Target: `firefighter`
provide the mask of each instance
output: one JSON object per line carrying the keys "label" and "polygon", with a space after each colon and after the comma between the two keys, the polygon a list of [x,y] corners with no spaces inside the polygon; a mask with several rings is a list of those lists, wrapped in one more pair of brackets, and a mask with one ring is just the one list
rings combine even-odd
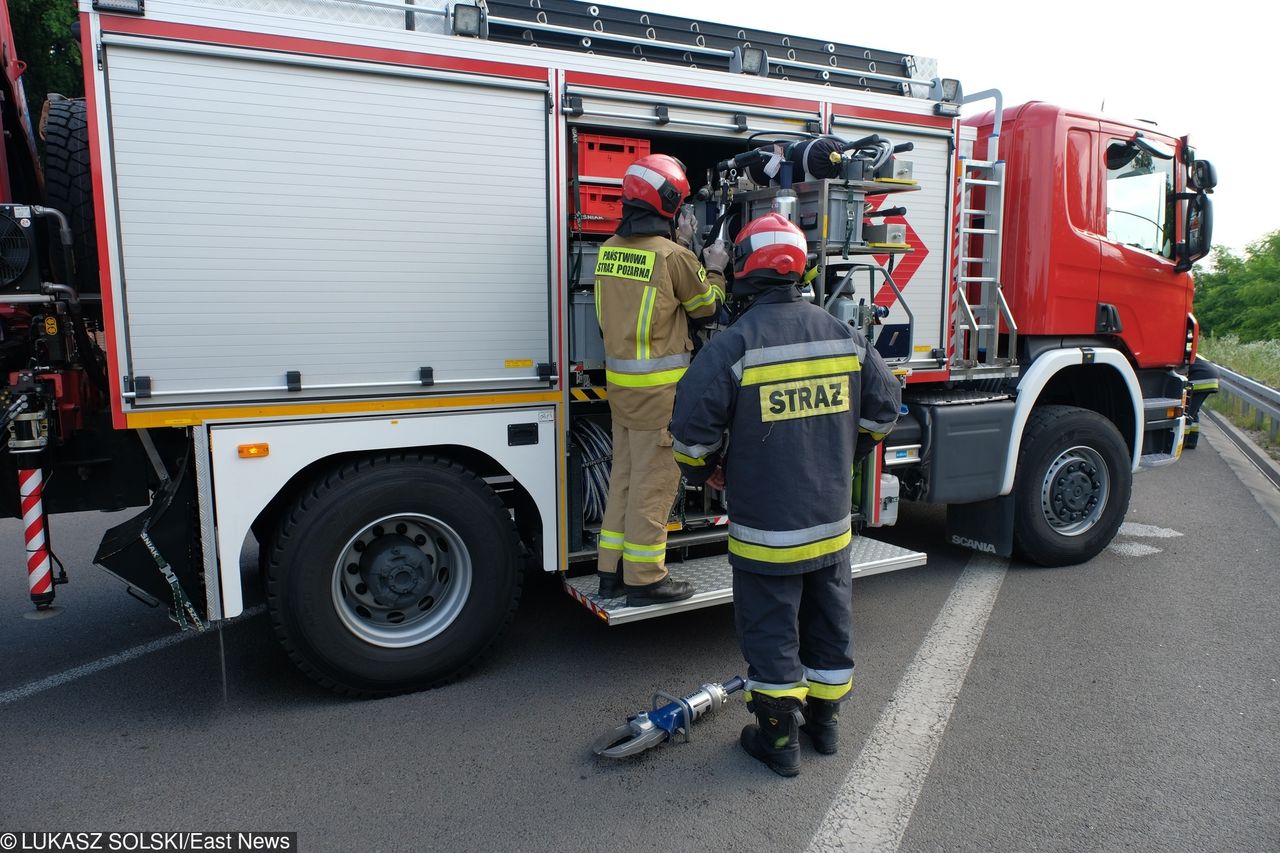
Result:
{"label": "firefighter", "polygon": [[802,728],[821,754],[836,752],[838,705],[852,687],[853,668],[850,553],[852,492],[851,471],[896,424],[901,396],[899,383],[861,333],[802,298],[798,285],[805,267],[807,245],[802,231],[782,216],[773,212],[749,223],[735,240],[734,293],[752,300],[734,323],[709,342],[678,385],[671,429],[674,453],[690,483],[723,480],[728,498],[729,546],[736,623],[743,654],[748,663],[747,700],[757,722],[743,729],[740,742],[747,752],[784,777],[800,773],[798,733]]}
{"label": "firefighter", "polygon": [[718,241],[703,252],[708,271],[691,251],[674,241],[673,225],[690,188],[683,167],[675,158],[654,154],[637,160],[625,173],[622,190],[623,219],[615,235],[601,246],[596,268],[597,315],[604,338],[608,399],[612,418],[613,458],[609,492],[598,544],[599,595],[604,599],[626,595],[629,607],[684,600],[694,595],[691,584],[669,578],[665,563],[668,518],[679,486],[680,471],[671,454],[670,422],[676,382],[689,365],[692,348],[689,320],[715,317],[724,298],[723,271],[729,260],[727,249]]}
{"label": "firefighter", "polygon": [[1187,450],[1196,449],[1200,435],[1200,409],[1210,395],[1219,392],[1219,372],[1215,365],[1198,358],[1189,366],[1188,379],[1191,387],[1187,410],[1187,426],[1183,446]]}

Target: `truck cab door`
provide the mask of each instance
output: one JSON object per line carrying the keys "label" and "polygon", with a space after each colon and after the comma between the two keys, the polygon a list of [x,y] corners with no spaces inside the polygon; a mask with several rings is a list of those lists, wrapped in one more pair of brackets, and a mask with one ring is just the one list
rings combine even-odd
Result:
{"label": "truck cab door", "polygon": [[[1103,122],[1100,127],[1097,168],[1104,177],[1102,184],[1102,221],[1099,229],[1101,256],[1098,332],[1119,333],[1140,367],[1182,362],[1190,280],[1188,274],[1175,272],[1175,249],[1178,237],[1176,193],[1183,188],[1175,158],[1163,159],[1133,145],[1135,129]],[[1166,147],[1172,155],[1177,143],[1143,130],[1142,134],[1158,147]]]}

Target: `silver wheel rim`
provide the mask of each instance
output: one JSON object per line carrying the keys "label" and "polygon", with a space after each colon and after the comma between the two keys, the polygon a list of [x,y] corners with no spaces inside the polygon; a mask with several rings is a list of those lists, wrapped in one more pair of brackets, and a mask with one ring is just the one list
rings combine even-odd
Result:
{"label": "silver wheel rim", "polygon": [[472,565],[469,552],[457,531],[436,517],[412,513],[402,513],[383,517],[366,525],[344,546],[333,568],[331,588],[333,604],[342,623],[356,636],[371,644],[388,648],[402,648],[417,645],[434,638],[454,622],[468,598],[472,582]]}
{"label": "silver wheel rim", "polygon": [[1109,473],[1104,459],[1095,449],[1085,446],[1075,446],[1060,453],[1046,471],[1041,490],[1042,510],[1046,520],[1056,533],[1069,537],[1080,536],[1098,523],[1106,507],[1109,494]]}

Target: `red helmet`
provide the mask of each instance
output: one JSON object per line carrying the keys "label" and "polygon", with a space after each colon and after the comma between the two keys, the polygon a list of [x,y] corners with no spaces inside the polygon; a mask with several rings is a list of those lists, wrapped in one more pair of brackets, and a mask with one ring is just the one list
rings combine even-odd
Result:
{"label": "red helmet", "polygon": [[735,275],[739,277],[760,271],[769,271],[798,280],[803,273],[807,262],[807,242],[803,232],[778,212],[771,212],[748,223],[741,231],[735,240]]}
{"label": "red helmet", "polygon": [[629,166],[624,175],[622,192],[624,201],[639,202],[651,208],[657,213],[670,219],[675,217],[684,199],[689,195],[690,186],[683,167],[679,161],[667,155],[658,154],[642,157]]}

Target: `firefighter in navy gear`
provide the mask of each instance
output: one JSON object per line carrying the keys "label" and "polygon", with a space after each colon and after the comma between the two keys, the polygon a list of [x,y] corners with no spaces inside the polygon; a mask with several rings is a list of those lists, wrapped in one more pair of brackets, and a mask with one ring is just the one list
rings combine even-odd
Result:
{"label": "firefighter in navy gear", "polygon": [[623,183],[623,220],[616,234],[601,246],[595,271],[597,315],[604,338],[608,397],[612,418],[613,460],[606,508],[598,541],[601,598],[627,596],[627,605],[638,606],[688,599],[694,592],[690,583],[671,580],[665,566],[667,524],[680,481],[680,470],[672,457],[669,425],[677,381],[689,366],[692,347],[688,320],[714,317],[724,297],[722,272],[729,257],[723,245],[709,247],[704,254],[710,273],[690,250],[672,240],[674,220],[690,187],[680,162],[663,154],[642,157],[627,169]]}
{"label": "firefighter in navy gear", "polygon": [[736,321],[707,344],[679,383],[671,429],[676,457],[690,482],[704,482],[721,467],[728,499],[729,549],[737,630],[748,669],[747,700],[758,721],[742,731],[742,748],[783,776],[799,773],[799,730],[809,735],[818,752],[835,753],[838,704],[851,689],[853,668],[850,547],[853,469],[896,424],[901,398],[900,384],[860,332],[803,299],[797,286],[805,267],[807,245],[802,231],[775,212],[748,224],[736,239],[734,294],[753,299]]}
{"label": "firefighter in navy gear", "polygon": [[1219,371],[1215,366],[1198,357],[1190,366],[1188,372],[1188,380],[1190,384],[1190,394],[1187,407],[1187,424],[1183,447],[1188,450],[1196,448],[1200,437],[1200,410],[1209,396],[1219,391]]}

